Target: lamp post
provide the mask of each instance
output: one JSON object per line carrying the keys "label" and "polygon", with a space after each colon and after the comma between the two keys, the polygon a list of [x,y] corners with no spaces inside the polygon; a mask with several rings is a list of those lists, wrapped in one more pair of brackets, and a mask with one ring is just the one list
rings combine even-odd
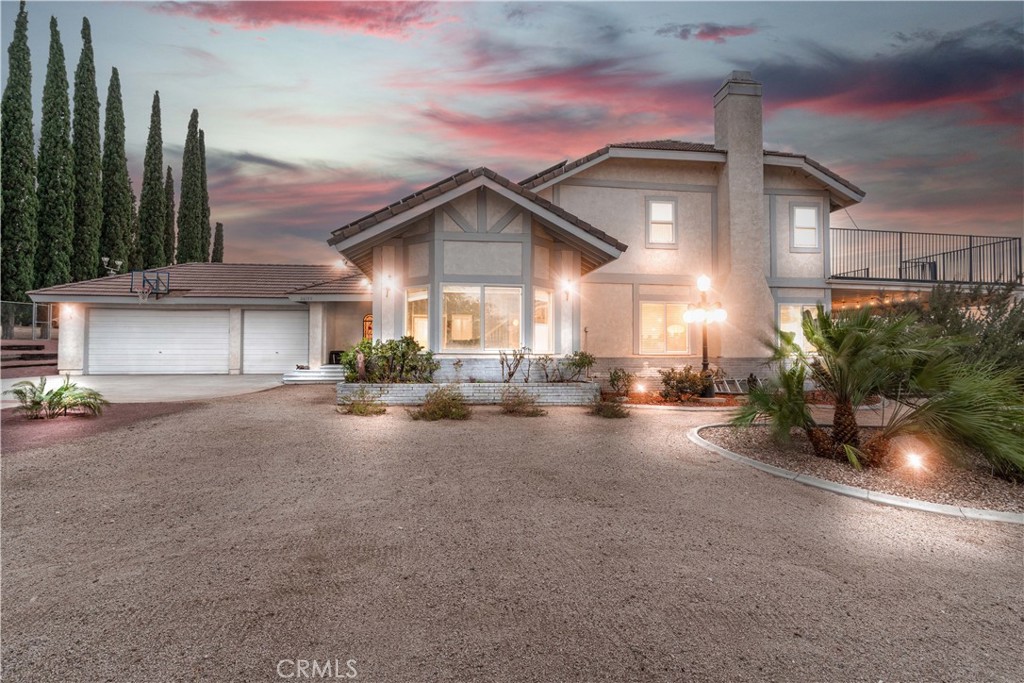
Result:
{"label": "lamp post", "polygon": [[688,323],[698,322],[702,323],[702,376],[708,379],[708,385],[701,396],[705,398],[715,398],[714,382],[710,380],[708,350],[708,322],[723,322],[727,316],[719,301],[709,306],[706,293],[711,289],[711,279],[704,274],[697,278],[697,287],[701,294],[700,306],[690,305],[684,315],[684,321]]}

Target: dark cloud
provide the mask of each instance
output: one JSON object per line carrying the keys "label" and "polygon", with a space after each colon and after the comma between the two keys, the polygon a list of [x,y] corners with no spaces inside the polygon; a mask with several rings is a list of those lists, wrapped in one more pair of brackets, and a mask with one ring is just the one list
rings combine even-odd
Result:
{"label": "dark cloud", "polygon": [[679,24],[674,23],[661,26],[655,31],[656,35],[674,37],[681,40],[688,40],[692,38],[696,40],[724,44],[730,38],[751,35],[757,32],[758,28],[752,25],[723,25],[715,23],[701,23]]}
{"label": "dark cloud", "polygon": [[747,65],[770,90],[771,98],[766,104],[775,108],[800,107],[826,114],[864,116],[880,119],[900,117],[916,111],[967,111],[971,123],[1020,126],[1024,112],[1021,85],[1024,80],[1024,36],[1020,28],[989,23],[978,27],[930,38],[922,34],[906,45],[906,49],[864,57],[849,55],[816,43],[805,43],[803,47],[810,59],[760,62]]}

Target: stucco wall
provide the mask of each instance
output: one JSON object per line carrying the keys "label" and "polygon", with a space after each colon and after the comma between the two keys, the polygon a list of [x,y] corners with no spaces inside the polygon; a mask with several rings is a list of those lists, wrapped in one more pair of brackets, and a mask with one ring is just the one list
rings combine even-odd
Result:
{"label": "stucco wall", "polygon": [[629,284],[597,284],[584,281],[581,291],[581,324],[586,329],[585,338],[585,350],[599,357],[633,355],[633,286]]}
{"label": "stucco wall", "polygon": [[372,312],[372,306],[370,302],[330,302],[324,304],[324,314],[326,333],[327,351],[336,350],[345,350],[358,343],[362,338],[363,317]]}

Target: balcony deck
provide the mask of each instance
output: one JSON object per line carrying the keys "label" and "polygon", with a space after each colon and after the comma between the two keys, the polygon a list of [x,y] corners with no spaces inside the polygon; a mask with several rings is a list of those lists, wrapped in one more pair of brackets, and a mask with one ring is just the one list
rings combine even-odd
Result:
{"label": "balcony deck", "polygon": [[919,283],[984,284],[1022,283],[1022,239],[1010,237],[906,232],[835,228],[830,230],[832,281],[873,281]]}

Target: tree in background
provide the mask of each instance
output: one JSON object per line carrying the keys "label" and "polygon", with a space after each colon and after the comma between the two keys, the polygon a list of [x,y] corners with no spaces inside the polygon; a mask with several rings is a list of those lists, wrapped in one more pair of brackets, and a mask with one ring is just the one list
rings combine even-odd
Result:
{"label": "tree in background", "polygon": [[176,244],[175,231],[174,185],[172,172],[172,168],[168,166],[166,172],[166,177],[164,186],[165,202],[164,206],[165,210],[164,219],[164,251],[165,261],[169,266],[175,262],[175,248]]}
{"label": "tree in background", "polygon": [[[110,257],[110,266],[114,268],[114,261],[122,261],[122,270],[128,267],[131,254],[130,243],[133,199],[129,179],[125,149],[125,129],[123,108],[118,70],[113,67],[106,103],[102,165],[103,215],[100,243],[100,257]],[[101,264],[96,264],[97,273],[105,274]]]}
{"label": "tree in background", "polygon": [[138,233],[142,268],[153,268],[162,266],[167,264],[164,252],[166,210],[165,206],[166,200],[162,174],[163,168],[161,118],[159,91],[153,95],[150,126],[144,160],[144,166],[138,213]]}
{"label": "tree in background", "polygon": [[211,231],[210,218],[211,214],[209,202],[209,197],[207,179],[205,136],[204,131],[200,128],[199,133],[200,167],[202,192],[202,199],[203,217],[201,222],[202,234],[201,240],[204,256],[203,261],[210,261]]}
{"label": "tree in background", "polygon": [[203,234],[202,223],[204,219],[201,156],[198,121],[198,111],[193,109],[190,119],[184,149],[180,185],[180,199],[177,218],[177,263],[203,262],[208,260],[208,249],[204,249],[202,241]]}
{"label": "tree in background", "polygon": [[74,201],[74,234],[71,258],[71,277],[75,282],[96,277],[99,260],[99,244],[103,213],[103,206],[99,103],[95,75],[94,59],[89,20],[84,17],[81,31],[83,46],[75,75],[73,125]]}
{"label": "tree in background", "polygon": [[[16,21],[14,35],[8,50],[9,75],[0,106],[0,178],[2,182],[2,226],[0,230],[0,247],[2,299],[10,301],[26,301],[25,292],[33,288],[37,222],[37,200],[35,188],[36,162],[35,158],[31,90],[31,63],[27,35],[28,21],[23,0]],[[14,323],[14,312],[11,308],[3,321],[4,331],[9,332]]]}
{"label": "tree in background", "polygon": [[223,263],[224,251],[224,231],[222,222],[217,222],[215,228],[211,262]]}
{"label": "tree in background", "polygon": [[129,177],[129,189],[131,197],[131,216],[129,224],[129,252],[128,269],[132,271],[144,270],[142,245],[140,237],[140,222],[137,199],[134,193],[132,186],[131,180]]}
{"label": "tree in background", "polygon": [[40,147],[37,184],[38,209],[37,222],[38,247],[36,251],[35,282],[39,288],[66,283],[71,279],[71,255],[74,231],[74,166],[71,142],[71,120],[65,60],[56,18],[50,17],[50,46],[47,73],[43,91]]}

